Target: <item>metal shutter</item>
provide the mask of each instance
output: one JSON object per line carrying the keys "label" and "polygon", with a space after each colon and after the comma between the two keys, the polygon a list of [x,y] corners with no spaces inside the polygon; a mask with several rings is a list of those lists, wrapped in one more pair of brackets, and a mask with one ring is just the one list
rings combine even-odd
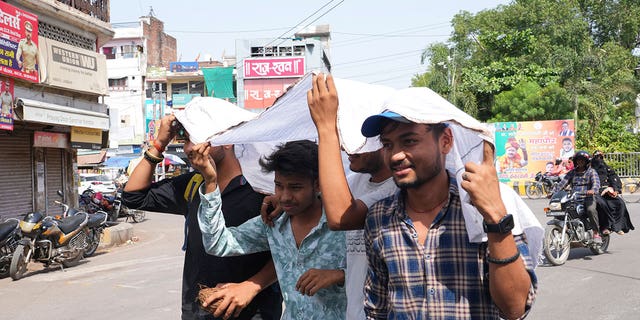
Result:
{"label": "metal shutter", "polygon": [[32,142],[32,131],[17,130],[13,132],[4,132],[0,133],[0,175],[1,179],[0,186],[0,216],[3,218],[16,217],[33,211],[34,204],[33,189],[33,174],[32,153],[31,140]]}
{"label": "metal shutter", "polygon": [[46,192],[46,197],[45,201],[47,209],[46,208],[47,215],[57,215],[62,214],[63,208],[53,202],[56,200],[63,201],[63,198],[57,195],[57,190],[64,191],[63,184],[63,177],[64,171],[63,162],[63,149],[49,148],[45,148],[45,178],[46,184],[45,188]]}

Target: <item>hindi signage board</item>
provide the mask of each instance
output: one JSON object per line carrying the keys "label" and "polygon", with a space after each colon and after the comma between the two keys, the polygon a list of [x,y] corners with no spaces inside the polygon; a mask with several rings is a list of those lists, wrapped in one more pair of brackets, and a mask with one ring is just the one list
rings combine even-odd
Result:
{"label": "hindi signage board", "polygon": [[38,71],[41,67],[40,56],[38,49],[38,18],[35,14],[22,10],[4,2],[0,2],[0,73],[9,76],[36,83],[40,82]]}
{"label": "hindi signage board", "polygon": [[302,77],[305,73],[305,64],[304,57],[297,57],[293,58],[260,58],[244,59],[244,78],[269,78],[298,77]]}
{"label": "hindi signage board", "polygon": [[501,122],[493,123],[495,130],[496,154],[497,159],[496,166],[500,180],[506,182],[517,180],[531,181],[535,176],[537,172],[548,172],[558,158],[566,162],[574,153],[575,137],[573,120],[567,120],[534,121],[524,122]]}
{"label": "hindi signage board", "polygon": [[276,98],[283,94],[289,86],[298,80],[297,78],[278,78],[274,79],[250,79],[244,80],[244,109],[261,109],[269,107],[275,102]]}

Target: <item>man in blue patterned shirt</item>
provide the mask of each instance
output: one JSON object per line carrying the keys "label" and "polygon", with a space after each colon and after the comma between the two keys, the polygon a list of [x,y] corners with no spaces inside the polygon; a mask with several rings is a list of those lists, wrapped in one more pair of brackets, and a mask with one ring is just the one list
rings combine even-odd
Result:
{"label": "man in blue patterned shirt", "polygon": [[535,298],[537,283],[524,234],[512,234],[513,218],[507,211],[501,198],[492,145],[484,142],[484,161],[479,164],[471,162],[466,164],[461,185],[468,193],[471,201],[482,215],[488,240],[480,243],[470,243],[455,176],[445,169],[446,157],[453,147],[453,130],[445,123],[426,124],[413,122],[395,112],[386,111],[378,115],[371,116],[362,124],[362,134],[367,137],[379,136],[394,180],[400,191],[393,196],[377,202],[369,210],[365,227],[365,242],[369,264],[369,269],[365,285],[365,310],[368,319],[476,319],[521,318],[527,314]]}
{"label": "man in blue patterned shirt", "polygon": [[208,156],[209,144],[202,144],[193,149],[199,154],[192,159],[193,165],[198,167],[205,178],[205,183],[200,187],[201,202],[198,214],[198,218],[205,248],[208,253],[218,256],[234,256],[266,251],[271,251],[286,308],[281,319],[344,319],[346,310],[346,296],[344,287],[345,251],[345,236],[343,232],[330,231],[319,195],[318,166],[318,146],[313,142],[305,140],[286,142],[269,156],[259,161],[264,172],[275,172],[275,196],[285,213],[274,221],[274,227],[266,226],[259,217],[250,220],[237,227],[226,228],[221,206],[220,193],[217,186],[215,166]]}
{"label": "man in blue patterned shirt", "polygon": [[599,177],[596,171],[589,166],[590,156],[588,152],[584,151],[579,151],[572,157],[576,167],[567,173],[555,188],[556,191],[561,190],[567,185],[571,185],[572,192],[576,193],[578,201],[583,203],[592,227],[594,240],[597,243],[602,243],[602,239],[599,233],[599,220],[597,210],[597,203],[594,197],[598,197],[600,186],[601,186]]}

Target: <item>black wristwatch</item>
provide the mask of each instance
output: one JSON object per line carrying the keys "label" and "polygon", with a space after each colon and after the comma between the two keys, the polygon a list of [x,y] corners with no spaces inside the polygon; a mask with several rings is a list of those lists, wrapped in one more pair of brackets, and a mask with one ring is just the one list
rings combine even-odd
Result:
{"label": "black wristwatch", "polygon": [[494,224],[487,224],[483,219],[483,224],[484,232],[489,233],[494,233],[505,234],[510,232],[514,227],[514,220],[512,214],[506,214],[498,223]]}

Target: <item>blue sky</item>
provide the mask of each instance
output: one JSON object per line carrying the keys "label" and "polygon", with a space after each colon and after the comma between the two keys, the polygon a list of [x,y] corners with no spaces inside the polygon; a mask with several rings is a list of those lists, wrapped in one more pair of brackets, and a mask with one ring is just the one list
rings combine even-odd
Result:
{"label": "blue sky", "polygon": [[178,57],[183,61],[193,61],[200,53],[200,60],[210,56],[215,60],[220,60],[222,54],[235,54],[235,39],[290,37],[299,29],[307,25],[330,24],[332,33],[331,56],[334,76],[348,79],[400,88],[408,87],[414,74],[424,72],[425,66],[420,64],[420,53],[432,42],[446,41],[451,32],[450,20],[453,16],[463,10],[473,13],[511,2],[504,0],[442,0],[438,1],[426,0],[367,1],[363,0],[342,0],[302,1],[284,0],[252,1],[240,0],[225,2],[198,0],[170,1],[132,0],[111,0],[111,23],[134,22],[141,16],[148,15],[151,6],[156,17],[165,22],[165,31],[176,38],[178,43]]}

